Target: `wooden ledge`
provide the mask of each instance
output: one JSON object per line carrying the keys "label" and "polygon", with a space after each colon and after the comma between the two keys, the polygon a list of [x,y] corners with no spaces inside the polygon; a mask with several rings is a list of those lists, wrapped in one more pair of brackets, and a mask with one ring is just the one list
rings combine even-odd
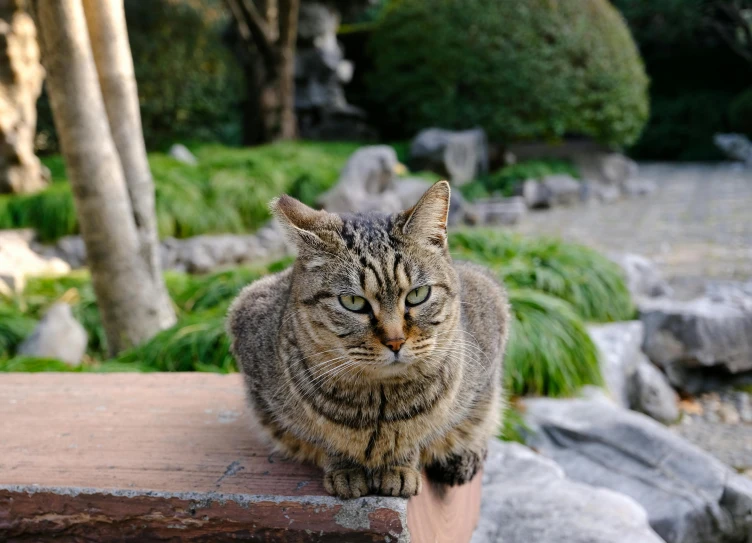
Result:
{"label": "wooden ledge", "polygon": [[463,487],[448,489],[425,486],[420,496],[409,500],[371,496],[345,502],[325,494],[319,470],[284,461],[252,437],[240,376],[191,373],[153,374],[0,374],[0,541],[54,540],[59,541],[218,541],[240,540],[314,542],[468,542],[479,515],[481,476]]}

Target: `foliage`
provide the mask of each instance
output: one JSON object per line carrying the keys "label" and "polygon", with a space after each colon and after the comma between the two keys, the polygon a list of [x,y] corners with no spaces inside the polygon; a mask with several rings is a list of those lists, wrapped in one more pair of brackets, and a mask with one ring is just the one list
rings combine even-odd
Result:
{"label": "foliage", "polygon": [[[238,144],[241,138],[241,117],[239,111],[245,92],[242,70],[223,40],[223,33],[227,26],[226,10],[221,0],[150,0],[125,0],[126,19],[138,90],[144,136],[148,149],[164,149],[177,141],[216,141]],[[38,145],[44,152],[58,152],[58,145],[48,99],[44,94],[39,104]]]}
{"label": "foliage", "polygon": [[639,142],[629,153],[636,158],[652,160],[714,160],[723,158],[723,154],[713,143],[714,133],[742,130],[735,120],[735,110],[726,108],[739,94],[752,86],[752,73],[748,62],[736,55],[718,33],[719,24],[725,28],[728,20],[716,10],[723,1],[716,0],[614,0],[614,4],[623,12],[638,43],[651,79],[651,118]]}
{"label": "foliage", "polygon": [[499,438],[504,441],[510,442],[525,443],[522,432],[526,427],[523,414],[521,413],[518,405],[514,401],[510,401],[505,407],[503,411],[502,428]]}
{"label": "foliage", "polygon": [[622,271],[616,264],[589,248],[552,239],[541,238],[527,239],[496,230],[473,229],[460,231],[449,235],[453,257],[477,261],[490,267],[510,289],[531,289],[552,295],[571,304],[576,314],[583,320],[605,322],[630,319],[635,313]]}
{"label": "foliage", "polygon": [[[312,205],[316,196],[336,183],[340,169],[358,145],[353,143],[333,143],[285,142],[254,148],[231,148],[218,145],[205,145],[192,148],[199,160],[199,166],[183,164],[164,154],[154,153],[149,157],[156,188],[157,220],[161,236],[186,237],[209,233],[240,232],[253,231],[270,218],[267,204],[274,197],[286,192]],[[0,228],[36,228],[41,241],[51,241],[77,232],[78,225],[69,184],[65,182],[63,160],[56,156],[44,158],[44,162],[53,172],[53,183],[47,190],[31,195],[0,195]]]}
{"label": "foliage", "polygon": [[752,136],[752,86],[750,88],[738,95],[732,102],[729,107],[729,117],[731,124],[731,128],[735,131]]}
{"label": "foliage", "polygon": [[0,305],[0,359],[11,356],[15,351],[18,346],[32,331],[36,324],[36,320],[15,308]]}
{"label": "foliage", "polygon": [[587,332],[583,323],[566,302],[546,294],[526,289],[510,290],[510,302],[514,316],[505,361],[505,381],[508,392],[515,395],[530,394],[553,396],[573,395],[582,385],[602,383],[596,348]]}
{"label": "foliage", "polygon": [[471,201],[495,194],[503,196],[513,196],[522,181],[529,179],[541,179],[549,175],[558,174],[568,174],[579,179],[579,173],[574,164],[565,160],[547,159],[525,161],[515,164],[509,165],[460,187],[460,190],[465,198]]}
{"label": "foliage", "polygon": [[570,134],[586,135],[611,145],[631,144],[638,136],[648,117],[647,81],[638,52],[627,28],[619,14],[606,0],[501,2],[494,0],[391,0],[370,41],[374,65],[370,80],[371,93],[380,105],[378,117],[384,120],[387,130],[401,136],[411,135],[421,128],[436,126],[455,129],[483,126],[492,140],[558,139]]}

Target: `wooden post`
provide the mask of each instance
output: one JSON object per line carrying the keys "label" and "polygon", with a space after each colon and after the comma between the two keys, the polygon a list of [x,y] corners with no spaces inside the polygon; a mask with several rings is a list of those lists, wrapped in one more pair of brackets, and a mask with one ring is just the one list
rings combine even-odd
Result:
{"label": "wooden post", "polygon": [[284,461],[252,435],[240,377],[194,373],[152,374],[0,374],[0,541],[55,540],[65,541],[229,541],[242,540],[310,542],[433,542],[460,543],[469,541],[478,516],[480,497],[480,475],[463,487],[445,489],[426,484],[420,496],[409,500],[371,496],[344,502],[325,494],[318,470]]}

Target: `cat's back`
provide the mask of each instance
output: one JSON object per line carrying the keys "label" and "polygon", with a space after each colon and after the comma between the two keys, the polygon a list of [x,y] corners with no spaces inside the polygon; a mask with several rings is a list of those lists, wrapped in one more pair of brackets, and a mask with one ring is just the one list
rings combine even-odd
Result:
{"label": "cat's back", "polygon": [[454,261],[454,267],[460,280],[461,292],[461,306],[463,327],[468,337],[478,344],[485,352],[494,357],[500,356],[503,351],[508,332],[510,319],[508,298],[504,287],[487,268],[474,263],[463,261]]}
{"label": "cat's back", "polygon": [[232,350],[244,371],[249,371],[249,365],[264,360],[273,360],[276,349],[277,339],[282,317],[286,307],[291,285],[292,267],[281,272],[260,279],[243,289],[229,309],[227,328],[232,340]]}

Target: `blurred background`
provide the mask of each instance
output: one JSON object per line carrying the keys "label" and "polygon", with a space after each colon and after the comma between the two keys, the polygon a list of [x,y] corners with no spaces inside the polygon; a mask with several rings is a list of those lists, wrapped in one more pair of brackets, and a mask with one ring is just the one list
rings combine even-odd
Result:
{"label": "blurred background", "polygon": [[[287,267],[295,256],[270,218],[266,203],[283,192],[331,212],[409,208],[432,182],[447,177],[453,185],[450,231],[451,254],[488,265],[508,287],[515,317],[504,377],[511,396],[571,397],[589,385],[601,386],[619,407],[645,412],[743,474],[752,471],[752,4],[747,0],[347,0],[125,0],[122,6],[51,9],[42,1],[7,0],[0,5],[0,371],[236,371],[224,330],[224,316],[231,299],[250,281]],[[118,316],[123,292],[145,282],[151,282],[160,317],[141,329]],[[504,438],[523,440],[524,414],[513,401]],[[142,279],[127,276],[112,260],[129,256],[145,264]],[[87,53],[80,58],[45,49],[53,41]],[[109,64],[110,47],[119,47],[133,63]],[[141,199],[133,181],[137,169],[147,196]]]}

